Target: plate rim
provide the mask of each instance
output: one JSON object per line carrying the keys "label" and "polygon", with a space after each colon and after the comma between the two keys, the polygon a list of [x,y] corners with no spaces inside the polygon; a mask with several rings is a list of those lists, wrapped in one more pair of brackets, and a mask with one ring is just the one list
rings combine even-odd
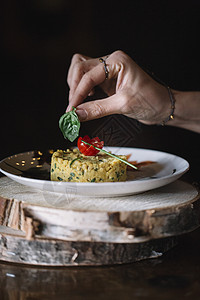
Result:
{"label": "plate rim", "polygon": [[[174,178],[178,176],[180,177],[181,176],[189,170],[190,166],[189,162],[184,158],[175,154],[170,153],[158,150],[144,148],[124,147],[118,146],[120,147],[112,146],[105,146],[105,148],[112,150],[121,148],[121,149],[138,151],[151,152],[163,154],[179,159],[186,163],[187,167],[184,168],[179,170],[173,174],[171,174],[157,178],[146,179],[138,180],[134,180],[119,182],[67,182],[63,182],[53,181],[54,184],[59,185],[74,185],[87,186],[92,184],[92,186],[107,185],[122,185],[125,183],[124,182],[129,185],[134,183],[132,182],[141,182],[141,181],[145,184],[146,182],[153,181],[158,181],[169,178]],[[31,178],[20,176],[6,171],[1,168],[1,164],[6,160],[15,156],[21,156],[25,154],[30,153],[38,152],[38,151],[42,152],[42,150],[28,150],[30,151],[26,151],[8,156],[0,161],[0,172],[1,172],[8,177],[12,176],[13,177],[18,178],[22,178],[23,181],[41,182],[53,182],[50,180]],[[49,151],[50,149],[49,150],[45,150],[45,151]]]}

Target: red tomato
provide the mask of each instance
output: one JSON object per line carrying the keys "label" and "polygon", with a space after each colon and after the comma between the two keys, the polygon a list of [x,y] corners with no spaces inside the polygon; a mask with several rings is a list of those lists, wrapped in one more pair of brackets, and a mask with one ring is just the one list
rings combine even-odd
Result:
{"label": "red tomato", "polygon": [[[101,149],[103,148],[104,142],[102,141],[97,137],[90,139],[88,135],[87,135],[82,138],[83,137],[79,137],[77,144],[79,151],[83,154],[87,156],[94,156],[100,151],[96,149],[93,146],[97,147]],[[90,144],[92,145],[88,145],[83,142],[82,141],[82,140]]]}

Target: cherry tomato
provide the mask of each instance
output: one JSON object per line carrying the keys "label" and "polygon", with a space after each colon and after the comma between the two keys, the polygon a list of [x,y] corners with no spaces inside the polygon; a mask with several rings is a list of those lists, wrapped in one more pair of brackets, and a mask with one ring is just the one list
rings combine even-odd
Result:
{"label": "cherry tomato", "polygon": [[[103,148],[104,142],[102,141],[97,137],[90,139],[88,135],[87,135],[82,138],[83,137],[79,137],[77,144],[79,151],[83,154],[87,156],[94,156],[100,151],[96,149],[92,146],[95,146],[101,149]],[[88,145],[83,142],[82,141],[82,140],[90,144],[92,145]]]}

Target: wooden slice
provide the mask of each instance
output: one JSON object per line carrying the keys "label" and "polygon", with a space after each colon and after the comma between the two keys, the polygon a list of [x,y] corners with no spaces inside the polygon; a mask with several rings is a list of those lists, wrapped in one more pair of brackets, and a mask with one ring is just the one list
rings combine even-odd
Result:
{"label": "wooden slice", "polygon": [[200,199],[199,194],[193,186],[181,181],[177,181],[167,186],[141,194],[131,196],[111,198],[95,198],[79,197],[37,190],[17,183],[3,176],[0,180],[0,232],[1,236],[0,255],[0,260],[33,264],[50,265],[68,265],[107,264],[131,262],[146,258],[159,256],[173,246],[177,235],[192,231],[200,225]]}
{"label": "wooden slice", "polygon": [[149,258],[154,258],[158,257],[176,245],[177,241],[176,237],[154,240],[142,243],[116,243],[94,242],[65,241],[59,240],[54,240],[36,237],[34,240],[28,240],[11,232],[11,234],[0,234],[0,260],[8,262],[46,266],[66,266],[89,265],[101,265],[116,264],[129,263]]}
{"label": "wooden slice", "polygon": [[[135,243],[142,242],[157,238],[172,236],[185,233],[198,227],[200,223],[200,204],[199,195],[196,189],[189,184],[179,181],[156,190],[147,192],[142,194],[118,198],[73,198],[69,201],[64,201],[65,195],[36,190],[13,181],[5,177],[0,179],[0,225],[19,230],[23,234],[30,239],[35,236],[72,241],[88,241],[128,243]],[[62,197],[64,208],[56,207]]]}

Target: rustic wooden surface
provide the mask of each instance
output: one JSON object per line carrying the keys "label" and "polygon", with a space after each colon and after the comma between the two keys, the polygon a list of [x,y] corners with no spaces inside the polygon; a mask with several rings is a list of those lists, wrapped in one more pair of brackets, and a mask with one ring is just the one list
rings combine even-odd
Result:
{"label": "rustic wooden surface", "polygon": [[177,244],[177,239],[174,237],[149,241],[142,243],[116,243],[94,242],[89,242],[67,241],[36,238],[33,240],[26,240],[28,239],[12,234],[0,234],[0,260],[9,262],[27,264],[45,266],[75,266],[80,265],[84,266],[89,265],[104,265],[115,264],[130,263],[149,258],[157,258]]}
{"label": "rustic wooden surface", "polygon": [[[198,191],[189,184],[179,181],[164,187],[138,195],[112,199],[79,197],[66,200],[67,195],[63,195],[36,190],[19,184],[3,176],[0,180],[0,232],[1,236],[0,253],[0,260],[33,264],[50,265],[88,265],[122,263],[131,262],[147,258],[159,256],[174,246],[176,240],[175,236],[191,231],[198,227],[200,223],[200,201]],[[58,199],[62,198],[63,207],[57,207]]]}
{"label": "rustic wooden surface", "polygon": [[158,258],[144,260],[130,264],[125,264],[112,266],[94,267],[59,267],[55,268],[36,267],[19,264],[11,264],[0,262],[0,299],[3,300],[28,300],[32,299],[37,300],[63,300],[67,299],[80,300],[84,299],[91,300],[97,299],[102,300],[112,299],[119,300],[123,299],[130,300],[134,299],[163,300],[179,300],[183,299],[194,300],[199,300],[200,290],[200,228],[191,233],[179,237],[178,245],[163,255]]}

